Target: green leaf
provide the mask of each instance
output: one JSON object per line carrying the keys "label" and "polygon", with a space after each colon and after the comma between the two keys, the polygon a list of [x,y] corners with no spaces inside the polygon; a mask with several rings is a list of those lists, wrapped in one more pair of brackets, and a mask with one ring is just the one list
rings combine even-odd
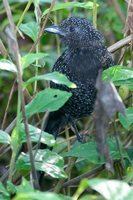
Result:
{"label": "green leaf", "polygon": [[16,185],[16,190],[17,194],[22,193],[27,193],[34,192],[34,190],[30,183],[31,182],[28,182],[23,176],[22,179],[21,185],[17,186]]}
{"label": "green leaf", "polygon": [[29,22],[24,24],[21,24],[19,28],[23,33],[27,35],[35,42],[37,38],[38,31],[39,29],[37,23],[34,21]]}
{"label": "green leaf", "polygon": [[[65,173],[63,167],[64,169],[64,162],[63,158],[54,152],[49,151],[51,150],[46,149],[44,150],[38,150],[36,155],[35,158],[35,166],[37,170],[43,171],[50,175],[51,176],[55,178],[65,178],[67,177]],[[19,157],[16,163],[16,166],[17,170],[22,171],[29,171],[31,167],[30,160],[28,154],[22,153]]]}
{"label": "green leaf", "polygon": [[125,182],[120,181],[116,180],[97,179],[93,179],[88,181],[88,185],[93,189],[100,193],[105,199],[110,200],[119,200],[117,199],[124,200],[132,200],[133,194],[132,188]]}
{"label": "green leaf", "polygon": [[105,70],[104,70],[103,74],[103,78],[105,79],[109,77],[110,77],[113,82],[116,82],[122,80],[120,81],[125,80],[132,78],[133,78],[133,69],[123,66],[114,66],[110,68],[109,68]]}
{"label": "green leaf", "polygon": [[[98,200],[98,197],[95,195],[94,194],[90,195],[89,194],[87,195],[82,195],[82,197],[78,199],[81,200]],[[99,200],[101,200],[100,198]]]}
{"label": "green leaf", "polygon": [[5,59],[1,59],[0,62],[0,69],[3,70],[10,71],[16,73],[17,73],[17,69],[15,65],[13,65],[15,64],[10,61]]}
{"label": "green leaf", "polygon": [[0,143],[6,144],[10,144],[11,140],[11,139],[8,133],[4,132],[5,131],[0,130]]}
{"label": "green leaf", "polygon": [[54,89],[48,88],[38,93],[35,97],[26,107],[26,113],[28,117],[32,116],[33,114],[42,112],[49,111],[49,112],[58,110],[59,108],[63,106],[66,101],[71,97],[71,93],[65,92],[67,91],[62,91]]}
{"label": "green leaf", "polygon": [[[99,160],[99,156],[97,150],[96,142],[92,141],[93,142],[84,143],[86,144],[77,143],[77,145],[76,145],[69,151],[62,154],[64,156],[70,156],[86,159],[90,162],[96,164],[103,164],[106,162],[102,159]],[[110,154],[113,160],[121,159],[120,158],[120,154],[118,149],[117,146],[115,139],[113,139],[109,138],[107,142],[109,147]],[[123,148],[122,151],[123,157],[128,157],[128,156],[125,150]],[[89,149],[89,154],[88,152]]]}
{"label": "green leaf", "polygon": [[[80,8],[89,9],[93,9],[93,2],[82,3],[78,2],[68,2],[66,3],[56,3],[52,11],[55,11],[65,9]],[[43,13],[43,15],[46,15],[49,11],[49,9],[46,9]],[[97,5],[98,7],[98,4]]]}
{"label": "green leaf", "polygon": [[44,192],[36,191],[32,188],[30,182],[29,182],[24,178],[22,178],[22,181],[21,185],[17,186],[16,185],[17,194],[15,198],[13,199],[16,200],[41,200],[45,199],[51,200],[55,199],[53,200],[71,200],[71,198],[61,195],[54,194],[52,191],[52,193],[48,192]]}
{"label": "green leaf", "polygon": [[103,75],[103,79],[107,79],[109,77],[113,82],[116,86],[125,85],[126,85],[130,88],[129,89],[133,90],[133,69],[131,68],[130,68],[123,66],[114,66],[110,68],[109,68],[105,70],[104,69]]}
{"label": "green leaf", "polygon": [[133,121],[133,107],[130,107],[126,109],[126,116],[125,116],[120,113],[119,114],[119,119],[124,128],[129,129],[132,127]]}
{"label": "green leaf", "polygon": [[[97,164],[101,163],[99,164],[103,164],[105,162],[103,161],[99,161],[98,154],[96,148],[96,143],[94,142],[88,142],[90,143],[80,144],[82,143],[77,143],[77,145],[76,145],[69,151],[62,154],[64,156],[76,157],[86,159],[93,163]],[[88,152],[88,148],[89,150],[89,155]]]}
{"label": "green leaf", "polygon": [[[29,132],[31,141],[37,143],[40,139],[40,142],[45,144],[49,146],[54,146],[55,142],[55,140],[54,136],[50,134],[43,131],[41,131],[41,129],[35,127],[29,124],[28,123]],[[14,129],[11,136],[11,146],[14,151],[18,151],[17,150],[22,144],[26,142],[26,135],[24,125],[22,122],[19,127],[19,133],[16,132],[16,126]],[[40,138],[40,133],[41,135],[41,141]]]}
{"label": "green leaf", "polygon": [[11,200],[9,196],[5,196],[0,194],[0,200]]}
{"label": "green leaf", "polygon": [[[30,137],[32,142],[38,142],[40,138],[40,134],[41,134],[41,138],[40,142],[49,145],[47,146],[52,146],[56,143],[55,142],[54,136],[45,132],[40,129],[33,126],[29,124],[28,125]],[[21,144],[25,142],[26,142],[26,135],[25,130],[23,122],[20,127],[19,136],[20,134],[19,139]]]}
{"label": "green leaf", "polygon": [[27,84],[31,83],[37,80],[47,80],[55,82],[57,84],[63,84],[69,87],[70,88],[76,88],[76,85],[70,81],[68,79],[65,75],[58,72],[53,72],[51,73],[46,74],[42,75],[41,75],[31,78],[25,83],[27,87]]}
{"label": "green leaf", "polygon": [[37,60],[41,59],[47,56],[49,54],[43,53],[30,53],[22,57],[21,62],[22,60],[22,63],[23,69],[27,68],[29,66]]}
{"label": "green leaf", "polygon": [[44,192],[36,191],[34,192],[24,193],[20,193],[12,200],[45,200],[43,199],[50,200],[72,200],[71,198],[63,196],[64,195],[59,195],[55,193],[49,192]]}
{"label": "green leaf", "polygon": [[9,196],[9,194],[6,190],[2,183],[0,181],[0,193],[6,196]]}
{"label": "green leaf", "polygon": [[16,127],[15,127],[12,132],[11,137],[11,147],[14,152],[18,152],[17,151],[21,144],[21,142],[19,138],[20,137],[17,131]]}
{"label": "green leaf", "polygon": [[12,195],[16,194],[16,188],[14,184],[10,181],[8,180],[6,183],[6,188],[9,193],[10,194],[14,194]]}

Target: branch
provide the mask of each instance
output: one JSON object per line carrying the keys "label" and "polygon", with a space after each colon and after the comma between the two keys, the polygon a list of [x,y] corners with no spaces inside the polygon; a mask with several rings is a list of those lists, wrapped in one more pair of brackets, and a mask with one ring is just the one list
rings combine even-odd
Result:
{"label": "branch", "polygon": [[133,39],[133,35],[132,34],[123,39],[119,41],[112,45],[113,46],[108,47],[108,51],[112,53],[113,53],[123,47],[130,44],[131,43]]}
{"label": "branch", "polygon": [[102,166],[95,168],[92,170],[83,174],[68,181],[63,184],[63,187],[66,187],[72,185],[77,184],[84,178],[86,178],[91,177],[91,178],[95,176],[100,173],[104,168],[105,170],[105,166],[103,164]]}

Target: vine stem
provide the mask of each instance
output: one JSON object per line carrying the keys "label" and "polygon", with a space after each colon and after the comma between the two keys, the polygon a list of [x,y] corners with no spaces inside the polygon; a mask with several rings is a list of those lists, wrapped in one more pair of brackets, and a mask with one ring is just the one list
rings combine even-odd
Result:
{"label": "vine stem", "polygon": [[95,0],[93,0],[93,24],[96,28],[97,26],[97,1]]}
{"label": "vine stem", "polygon": [[17,24],[16,28],[18,29],[24,18],[31,5],[33,1],[34,0],[29,0],[20,18]]}

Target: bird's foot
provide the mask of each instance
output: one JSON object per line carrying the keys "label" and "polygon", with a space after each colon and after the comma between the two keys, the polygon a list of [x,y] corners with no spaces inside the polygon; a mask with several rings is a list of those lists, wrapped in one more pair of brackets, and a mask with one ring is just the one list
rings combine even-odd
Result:
{"label": "bird's foot", "polygon": [[85,141],[85,140],[84,136],[78,133],[75,135],[77,135],[77,139],[80,143],[84,143]]}

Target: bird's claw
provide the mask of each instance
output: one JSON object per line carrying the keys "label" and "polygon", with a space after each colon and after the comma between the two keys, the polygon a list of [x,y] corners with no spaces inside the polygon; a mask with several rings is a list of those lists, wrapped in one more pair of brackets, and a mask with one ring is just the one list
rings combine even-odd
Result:
{"label": "bird's claw", "polygon": [[78,132],[77,136],[77,140],[81,143],[84,143],[85,141],[83,135],[80,135]]}

